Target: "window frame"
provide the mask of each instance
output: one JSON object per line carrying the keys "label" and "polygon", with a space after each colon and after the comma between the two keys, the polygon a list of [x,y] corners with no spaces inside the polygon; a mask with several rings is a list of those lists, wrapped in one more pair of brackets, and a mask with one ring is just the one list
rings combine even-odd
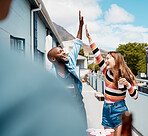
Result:
{"label": "window frame", "polygon": [[[25,39],[23,38],[15,37],[11,35],[10,36],[10,48],[13,50],[17,51],[18,53],[23,52],[23,55],[25,55]],[[22,41],[23,42],[22,46],[23,44],[23,49],[19,49],[20,45],[19,46],[19,41]],[[12,40],[14,40],[13,46],[12,44]],[[15,44],[15,42],[16,42],[16,43]],[[16,46],[16,44],[17,44],[17,45]]]}

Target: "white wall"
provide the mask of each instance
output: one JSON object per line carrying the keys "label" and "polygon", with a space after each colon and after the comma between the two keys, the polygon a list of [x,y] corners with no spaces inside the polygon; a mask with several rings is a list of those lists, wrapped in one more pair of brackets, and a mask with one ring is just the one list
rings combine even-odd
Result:
{"label": "white wall", "polygon": [[25,39],[25,54],[26,56],[30,56],[30,5],[28,1],[24,0],[13,0],[11,6],[10,11],[8,16],[5,20],[0,22],[0,42],[5,41],[5,43],[7,42],[6,46],[7,45],[10,45],[10,35],[12,35],[12,36]]}
{"label": "white wall", "polygon": [[46,38],[45,45],[45,66],[48,71],[52,68],[52,63],[48,60],[47,55],[48,52],[51,48],[52,50],[52,41],[53,41],[51,36],[49,34]]}
{"label": "white wall", "polygon": [[137,100],[135,100],[129,96],[129,95],[127,92],[126,101],[127,105],[129,109],[129,111],[133,113],[133,126],[140,132],[145,136],[147,136],[148,134],[148,106],[147,108],[148,102],[148,94],[145,94],[141,92],[139,92],[139,96]]}
{"label": "white wall", "polygon": [[46,30],[47,31],[45,26],[42,21],[41,21],[39,17],[37,17],[37,49],[42,52],[45,53],[45,49],[44,51],[45,47],[46,34]]}

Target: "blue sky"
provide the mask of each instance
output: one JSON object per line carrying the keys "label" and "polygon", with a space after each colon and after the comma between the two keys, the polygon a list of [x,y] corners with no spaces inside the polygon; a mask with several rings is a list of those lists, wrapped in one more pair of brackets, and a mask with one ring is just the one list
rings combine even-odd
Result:
{"label": "blue sky", "polygon": [[134,15],[135,17],[135,19],[133,23],[134,25],[148,27],[148,0],[103,0],[97,3],[101,6],[101,7],[104,12],[108,10],[109,9],[111,4],[116,4],[121,7],[125,9],[128,12]]}
{"label": "blue sky", "polygon": [[[53,21],[58,24],[62,26],[69,32],[75,36],[76,36],[78,28],[78,11],[81,10],[83,16],[88,27],[88,29],[93,40],[99,48],[109,51],[112,50],[116,50],[116,49],[119,45],[120,44],[125,44],[129,42],[133,42],[148,43],[148,14],[147,16],[148,10],[148,1],[144,0],[53,0],[43,0],[49,14],[52,20]],[[83,42],[87,44],[89,44],[87,39],[85,35],[85,30],[83,30]]]}

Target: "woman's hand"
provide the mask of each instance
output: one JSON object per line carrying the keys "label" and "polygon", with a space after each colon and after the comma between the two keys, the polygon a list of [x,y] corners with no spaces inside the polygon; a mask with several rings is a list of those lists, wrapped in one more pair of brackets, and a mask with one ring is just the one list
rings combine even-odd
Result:
{"label": "woman's hand", "polygon": [[119,81],[119,82],[121,85],[125,85],[127,88],[129,86],[129,82],[124,78],[120,78]]}
{"label": "woman's hand", "polygon": [[92,39],[89,33],[87,27],[87,23],[85,26],[86,32],[86,36],[91,44],[92,40]]}

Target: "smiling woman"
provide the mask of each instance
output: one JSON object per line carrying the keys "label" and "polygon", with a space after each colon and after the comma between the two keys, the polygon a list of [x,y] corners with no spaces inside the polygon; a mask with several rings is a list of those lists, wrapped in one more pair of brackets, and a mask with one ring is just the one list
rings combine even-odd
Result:
{"label": "smiling woman", "polygon": [[[103,109],[102,125],[103,125],[105,129],[111,128],[115,129],[115,136],[120,136],[121,134],[122,122],[120,118],[125,111],[128,111],[128,109],[125,102],[126,92],[128,91],[131,97],[135,99],[135,101],[138,97],[138,92],[135,86],[135,77],[131,71],[126,64],[122,55],[118,52],[113,51],[108,53],[105,60],[103,58],[100,53],[100,51],[99,49],[92,40],[92,39],[88,32],[87,25],[86,26],[86,35],[90,43],[90,47],[92,50],[92,51],[96,58],[98,64],[101,70],[104,75],[105,79],[105,97]],[[124,85],[124,88],[119,88],[118,82],[118,80],[120,85]]]}
{"label": "smiling woman", "polygon": [[107,66],[107,69],[113,70],[115,66],[115,61],[113,57],[111,56],[113,55],[108,54],[106,57],[105,62]]}

